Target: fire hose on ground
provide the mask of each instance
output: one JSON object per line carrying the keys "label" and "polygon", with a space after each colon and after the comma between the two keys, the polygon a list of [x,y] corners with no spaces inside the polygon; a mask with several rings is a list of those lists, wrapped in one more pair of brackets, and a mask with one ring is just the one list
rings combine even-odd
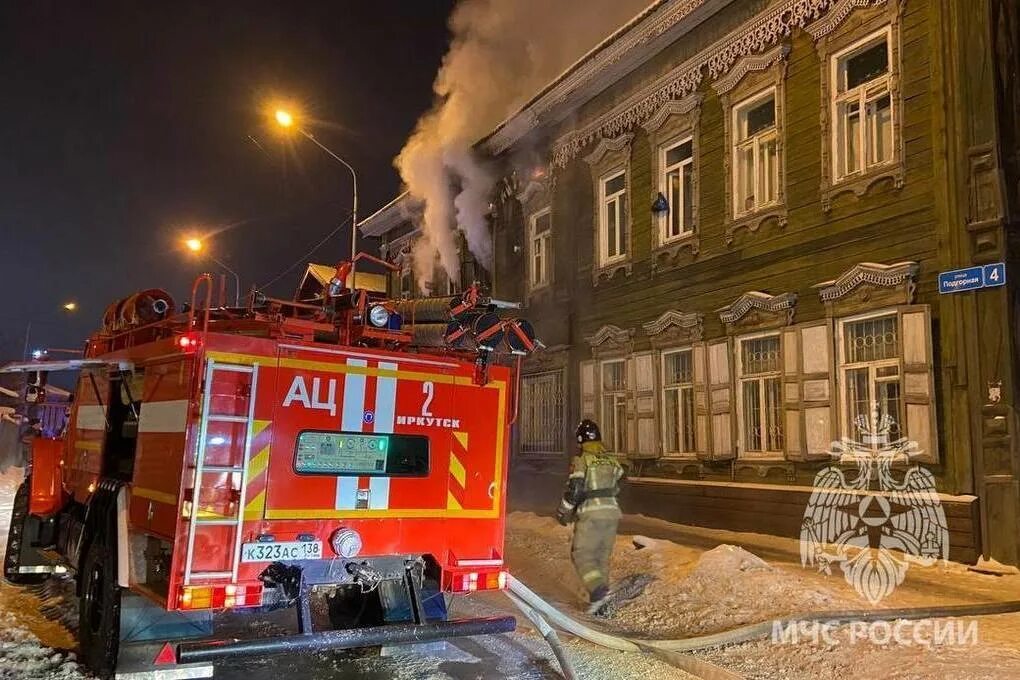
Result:
{"label": "fire hose on ground", "polygon": [[705,680],[733,680],[741,677],[723,668],[684,653],[746,642],[767,637],[778,627],[782,628],[800,622],[823,622],[836,625],[859,621],[867,622],[993,615],[1020,612],[1020,601],[872,610],[849,610],[814,612],[773,619],[743,626],[728,631],[684,639],[666,640],[633,639],[603,632],[579,622],[552,606],[510,574],[508,581],[508,596],[535,625],[552,648],[565,678],[572,680],[577,677],[551,624],[569,634],[600,646],[624,652],[640,652],[652,654],[681,669]]}

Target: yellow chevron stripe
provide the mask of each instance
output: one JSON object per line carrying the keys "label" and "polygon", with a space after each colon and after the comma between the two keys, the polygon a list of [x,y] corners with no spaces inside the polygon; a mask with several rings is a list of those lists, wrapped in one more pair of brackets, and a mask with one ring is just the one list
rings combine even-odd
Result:
{"label": "yellow chevron stripe", "polygon": [[247,478],[249,483],[260,474],[265,471],[269,461],[270,445],[266,445],[263,450],[249,460],[247,474]]}
{"label": "yellow chevron stripe", "polygon": [[466,485],[466,471],[463,465],[457,457],[451,451],[450,458],[450,473],[463,489]]}
{"label": "yellow chevron stripe", "polygon": [[272,421],[268,420],[257,420],[257,419],[253,421],[252,436],[253,439],[259,435],[270,425]]}
{"label": "yellow chevron stripe", "polygon": [[447,508],[455,510],[462,510],[462,507],[458,500],[454,497],[452,493],[448,491],[448,499]]}
{"label": "yellow chevron stripe", "polygon": [[468,445],[468,432],[454,431],[453,434],[456,439],[461,446],[464,451],[467,451]]}
{"label": "yellow chevron stripe", "polygon": [[255,519],[259,519],[262,517],[265,507],[265,491],[263,490],[252,499],[246,506],[244,512],[244,517],[246,520]]}

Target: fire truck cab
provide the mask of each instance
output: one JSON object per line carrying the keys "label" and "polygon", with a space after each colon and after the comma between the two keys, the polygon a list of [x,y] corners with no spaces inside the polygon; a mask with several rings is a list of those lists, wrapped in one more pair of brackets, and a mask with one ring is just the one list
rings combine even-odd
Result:
{"label": "fire truck cab", "polygon": [[[199,277],[186,310],[178,313],[169,294],[148,290],[111,305],[101,330],[89,339],[83,360],[13,364],[4,371],[79,371],[65,434],[59,439],[36,438],[25,480],[15,501],[3,573],[9,581],[21,584],[66,571],[73,576],[80,600],[80,660],[98,676],[129,675],[128,655],[146,669],[186,671],[194,678],[212,675],[214,661],[244,655],[389,645],[513,630],[513,617],[449,620],[448,595],[505,587],[503,548],[508,445],[516,398],[515,371],[495,360],[498,353],[520,354],[538,346],[526,321],[500,318],[499,306],[473,287],[462,297],[398,302],[344,287],[346,272],[338,266],[338,280],[314,303],[269,299],[254,293],[243,309],[212,305],[212,278]],[[256,614],[291,607],[297,635],[222,639],[218,623],[227,615]]]}

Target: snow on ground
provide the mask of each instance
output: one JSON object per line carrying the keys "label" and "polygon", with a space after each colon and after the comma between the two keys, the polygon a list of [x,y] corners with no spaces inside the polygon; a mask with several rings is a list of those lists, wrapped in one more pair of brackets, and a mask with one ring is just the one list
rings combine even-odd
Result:
{"label": "snow on ground", "polygon": [[[641,597],[621,607],[609,621],[587,620],[590,624],[618,634],[673,639],[722,632],[744,625],[805,612],[871,608],[844,581],[838,571],[831,577],[801,567],[797,541],[775,537],[686,527],[638,516],[625,516],[612,561],[613,580],[635,573],[651,573],[657,577]],[[977,621],[977,639],[965,638],[963,644],[901,644],[883,640],[884,627],[878,627],[873,641],[845,626],[833,627],[829,639],[782,644],[764,640],[699,652],[698,656],[749,678],[784,679],[839,677],[937,678],[950,677],[965,679],[1020,677],[1020,613],[953,621],[959,631]],[[587,618],[582,610],[584,593],[569,564],[570,528],[560,527],[551,519],[527,513],[511,513],[508,523],[507,554],[514,575],[580,620]],[[961,564],[909,570],[906,581],[881,607],[905,607],[1020,600],[1020,576],[973,573]],[[924,624],[946,626],[945,619]]]}
{"label": "snow on ground", "polygon": [[[514,574],[550,602],[589,624],[617,634],[664,639],[698,636],[801,612],[867,608],[866,604],[838,575],[826,576],[801,567],[797,541],[775,537],[686,527],[636,515],[623,518],[612,562],[613,578],[648,572],[656,577],[642,596],[621,607],[609,620],[593,620],[583,612],[585,595],[569,564],[570,529],[530,513],[513,513],[508,517],[507,559]],[[960,645],[906,645],[854,639],[848,626],[834,628],[828,641],[777,644],[764,640],[697,652],[697,656],[744,676],[769,680],[855,676],[899,678],[987,678],[1020,677],[1020,613],[958,621],[961,626],[977,621],[977,638]],[[326,655],[297,658],[258,659],[234,668],[217,669],[217,676],[230,680],[279,677],[435,679],[534,680],[559,677],[550,650],[522,617],[518,634],[457,641],[461,657],[426,652],[394,658],[348,658]],[[85,680],[85,676],[74,661],[74,600],[65,581],[50,581],[44,587],[20,588],[0,582],[0,680]],[[976,573],[960,564],[928,568],[911,568],[904,583],[881,606],[902,607],[1020,600],[1020,575]],[[688,676],[652,657],[608,651],[563,635],[567,650],[582,679],[663,680]],[[507,601],[496,593],[460,599],[453,611],[463,616],[496,614],[508,611]],[[12,470],[0,476],[0,547],[6,537],[11,501],[22,471]]]}
{"label": "snow on ground", "polygon": [[[74,653],[66,651],[74,647],[74,639],[64,622],[74,622],[73,607],[68,607],[59,594],[60,582],[46,587],[26,588],[12,586],[0,578],[0,680],[78,680],[86,677],[74,661]],[[0,555],[6,543],[14,493],[23,478],[23,470],[13,467],[0,475]]]}

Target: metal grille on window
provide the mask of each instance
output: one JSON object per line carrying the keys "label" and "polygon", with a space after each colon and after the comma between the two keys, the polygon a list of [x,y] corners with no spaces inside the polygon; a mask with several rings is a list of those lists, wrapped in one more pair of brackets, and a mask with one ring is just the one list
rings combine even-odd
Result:
{"label": "metal grille on window", "polygon": [[780,341],[778,335],[741,340],[741,385],[743,450],[748,453],[777,453],[783,451],[784,443],[780,373]]}
{"label": "metal grille on window", "polygon": [[612,452],[625,452],[627,437],[626,427],[627,423],[626,412],[626,360],[605,362],[602,367],[602,421],[600,425],[602,432],[604,445]]}
{"label": "metal grille on window", "polygon": [[686,350],[663,354],[663,449],[666,454],[694,453],[695,448],[694,401],[692,354],[691,350]]}
{"label": "metal grille on window", "polygon": [[846,424],[851,439],[861,446],[882,447],[897,441],[902,437],[902,410],[898,322],[896,316],[892,315],[844,323],[844,388],[846,392],[847,418]]}
{"label": "metal grille on window", "polygon": [[558,458],[563,456],[564,428],[564,401],[562,372],[556,372],[523,376],[521,382],[520,448],[522,456],[533,458]]}

